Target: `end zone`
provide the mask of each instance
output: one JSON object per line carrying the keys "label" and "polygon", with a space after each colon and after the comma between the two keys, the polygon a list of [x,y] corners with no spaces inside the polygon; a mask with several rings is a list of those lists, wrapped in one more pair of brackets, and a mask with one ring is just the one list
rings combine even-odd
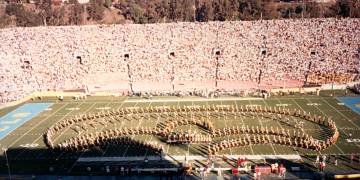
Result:
{"label": "end zone", "polygon": [[343,103],[349,108],[352,109],[352,110],[360,115],[360,97],[338,97],[337,99]]}
{"label": "end zone", "polygon": [[54,103],[30,103],[28,104],[22,105],[22,106],[11,112],[0,118],[0,140],[6,136],[14,130],[22,125],[52,105]]}

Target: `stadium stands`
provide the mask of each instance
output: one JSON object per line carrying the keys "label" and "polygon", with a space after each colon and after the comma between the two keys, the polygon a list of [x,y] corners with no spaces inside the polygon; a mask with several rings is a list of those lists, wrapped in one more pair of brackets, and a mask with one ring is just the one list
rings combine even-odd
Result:
{"label": "stadium stands", "polygon": [[14,101],[34,91],[54,90],[83,89],[87,87],[87,77],[102,73],[116,73],[117,78],[126,82],[138,83],[147,82],[164,82],[169,83],[183,81],[203,82],[220,81],[225,82],[230,81],[258,83],[289,80],[319,84],[330,83],[344,83],[353,81],[359,77],[360,31],[360,19],[334,19],[309,19],[225,22],[151,24],[143,25],[104,25],[53,27],[17,28],[0,29],[0,103]]}
{"label": "stadium stands", "polygon": [[353,90],[355,90],[353,91],[359,94],[360,94],[360,83],[356,83],[358,84],[354,84]]}

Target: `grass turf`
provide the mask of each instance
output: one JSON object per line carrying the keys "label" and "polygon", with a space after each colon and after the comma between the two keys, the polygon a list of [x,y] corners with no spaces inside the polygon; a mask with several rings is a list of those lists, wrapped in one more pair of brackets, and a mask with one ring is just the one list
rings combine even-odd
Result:
{"label": "grass turf", "polygon": [[[50,166],[62,166],[57,169],[70,168],[78,157],[98,157],[119,156],[123,157],[136,156],[148,156],[154,154],[145,149],[139,149],[127,146],[109,146],[105,148],[96,148],[79,152],[51,152],[46,149],[43,141],[42,134],[48,127],[65,118],[69,118],[76,115],[104,111],[104,107],[112,109],[131,107],[169,106],[220,105],[244,105],[279,106],[287,104],[287,108],[294,109],[294,108],[302,110],[327,117],[332,116],[340,132],[340,138],[337,143],[329,148],[322,151],[321,154],[327,154],[338,155],[345,158],[341,167],[332,167],[339,169],[359,169],[357,165],[352,165],[348,158],[351,153],[360,153],[360,142],[347,142],[348,134],[352,133],[354,139],[360,139],[360,116],[342,104],[335,98],[328,96],[305,96],[293,95],[295,96],[273,97],[266,100],[260,99],[240,100],[210,100],[196,97],[184,98],[169,97],[153,98],[154,102],[138,98],[118,97],[90,97],[86,100],[74,101],[70,99],[65,99],[62,103],[53,98],[45,98],[41,100],[36,100],[31,102],[55,102],[50,110],[44,111],[34,118],[12,132],[4,138],[0,140],[0,146],[8,148],[7,155],[12,165],[12,169],[18,172],[29,172],[24,169],[32,169],[32,172],[42,172]],[[222,154],[241,155],[287,155],[300,154],[307,161],[311,163],[312,159],[305,158],[319,153],[305,149],[269,144],[266,145],[253,145],[226,150],[221,152]],[[223,116],[221,114],[210,118],[216,128],[219,128],[246,125],[284,127],[286,130],[286,125],[274,120],[264,120],[259,118],[245,117]],[[205,155],[206,145],[202,144],[178,145],[172,145],[161,142],[161,140],[154,136],[147,136],[144,135],[132,137],[134,138],[149,142],[157,142],[164,145],[165,153],[172,155]],[[89,129],[86,131],[91,132],[99,131],[116,127],[155,127],[161,123],[166,118],[161,115],[158,119],[154,114],[153,118],[148,119],[142,116],[132,119],[124,120],[114,125],[108,124],[107,126],[97,125],[96,129]],[[314,136],[320,138],[326,133],[319,125],[311,123],[305,123],[305,131]],[[67,128],[54,138],[55,143],[61,142],[71,137],[76,136],[76,134],[71,128]],[[189,130],[203,133],[203,130],[193,125],[188,125],[177,128],[177,130]],[[0,115],[3,116],[7,113],[17,108],[18,106],[0,110]],[[0,163],[0,172],[6,173],[6,167],[4,163]],[[233,137],[223,137],[216,140],[229,139]],[[6,160],[3,155],[0,160],[3,162]]]}

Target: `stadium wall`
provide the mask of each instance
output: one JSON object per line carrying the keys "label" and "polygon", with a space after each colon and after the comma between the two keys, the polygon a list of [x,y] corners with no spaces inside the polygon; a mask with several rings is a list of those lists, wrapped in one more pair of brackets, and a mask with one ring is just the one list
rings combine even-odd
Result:
{"label": "stadium wall", "polygon": [[[8,107],[19,105],[19,104],[24,103],[38,97],[54,97],[61,96],[68,97],[85,96],[89,95],[90,96],[120,96],[124,95],[124,93],[116,92],[96,92],[86,93],[82,91],[74,91],[70,92],[58,91],[43,91],[39,92],[35,92],[19,100],[6,103],[0,104],[0,109],[2,109]],[[270,93],[289,92],[298,92],[300,93],[315,92],[318,90],[330,90],[332,89],[337,90],[346,89],[346,87],[351,87],[355,85],[353,84],[357,84],[360,83],[360,81],[355,81],[357,82],[353,82],[345,84],[339,85],[334,85],[332,88],[332,84],[326,84],[320,87],[308,87],[286,88],[278,88],[270,89]]]}
{"label": "stadium wall", "polygon": [[315,92],[318,90],[343,90],[347,88],[348,87],[352,87],[356,84],[359,84],[360,82],[360,81],[354,81],[356,82],[352,82],[344,84],[325,84],[321,86],[317,87],[306,87],[288,88],[275,88],[270,90],[271,93],[288,92],[295,92],[304,93],[311,92]]}

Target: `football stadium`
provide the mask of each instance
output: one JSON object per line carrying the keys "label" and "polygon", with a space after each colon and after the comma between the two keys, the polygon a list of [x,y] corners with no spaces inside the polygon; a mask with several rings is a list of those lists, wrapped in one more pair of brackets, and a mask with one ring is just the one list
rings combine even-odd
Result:
{"label": "football stadium", "polygon": [[84,178],[157,179],[162,177],[180,179],[210,179],[214,178],[237,179],[360,179],[360,18],[299,18],[244,21],[177,22],[146,24],[125,24],[66,26],[15,27],[0,29],[0,179],[39,179]]}

